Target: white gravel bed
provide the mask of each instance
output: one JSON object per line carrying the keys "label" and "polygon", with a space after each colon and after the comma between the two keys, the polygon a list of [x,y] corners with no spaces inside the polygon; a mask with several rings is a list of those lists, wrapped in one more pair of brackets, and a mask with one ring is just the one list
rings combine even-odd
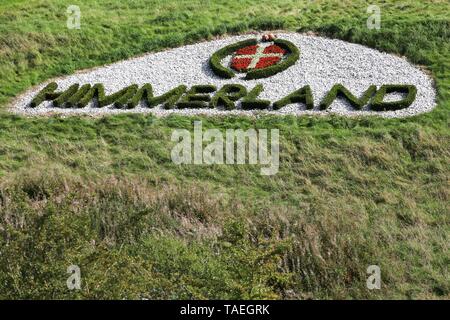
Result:
{"label": "white gravel bed", "polygon": [[[240,75],[232,79],[223,79],[216,76],[209,68],[208,60],[215,51],[229,44],[255,36],[245,35],[190,45],[156,53],[150,53],[139,57],[86,71],[82,71],[66,77],[50,80],[29,90],[17,98],[10,107],[11,112],[29,115],[67,114],[77,114],[96,115],[125,113],[151,113],[161,117],[174,113],[185,115],[203,114],[214,115],[240,114],[245,115],[268,114],[292,114],[296,115],[333,113],[350,116],[363,115],[376,115],[386,117],[405,117],[431,111],[436,105],[435,99],[436,95],[432,79],[424,72],[404,59],[394,55],[383,53],[367,47],[342,41],[295,33],[277,33],[279,38],[289,40],[300,49],[300,57],[295,65],[280,73],[268,78],[246,81]],[[151,83],[154,89],[154,94],[159,95],[181,84],[189,86],[200,84],[214,84],[219,88],[225,84],[234,83],[243,84],[249,91],[257,84],[263,84],[264,90],[258,99],[270,99],[273,103],[305,85],[311,85],[316,106],[334,84],[341,83],[353,93],[359,95],[371,85],[396,84],[411,84],[417,86],[417,95],[414,103],[406,109],[395,111],[376,112],[368,110],[357,111],[351,110],[348,103],[340,99],[336,99],[329,110],[325,111],[312,110],[306,111],[302,104],[293,104],[276,111],[257,111],[202,109],[165,110],[160,107],[148,108],[142,105],[130,110],[116,109],[111,107],[97,108],[90,105],[80,109],[65,109],[52,107],[50,102],[45,102],[35,108],[28,107],[29,103],[42,88],[51,81],[57,81],[59,92],[75,83],[85,84],[103,83],[108,94],[133,84]],[[392,95],[389,100],[396,100],[399,95]]]}

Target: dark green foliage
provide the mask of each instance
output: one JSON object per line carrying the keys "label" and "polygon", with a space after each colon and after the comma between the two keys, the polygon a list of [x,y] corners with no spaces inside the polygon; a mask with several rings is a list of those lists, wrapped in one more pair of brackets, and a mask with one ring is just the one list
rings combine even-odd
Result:
{"label": "dark green foliage", "polygon": [[170,109],[174,107],[176,103],[180,98],[186,91],[188,87],[184,85],[180,85],[166,93],[162,95],[149,100],[149,106],[154,106],[162,104],[165,109]]}
{"label": "dark green foliage", "polygon": [[186,91],[187,87],[185,85],[181,85],[167,92],[162,95],[155,97],[153,95],[153,90],[151,84],[147,83],[138,90],[134,96],[127,105],[127,108],[133,108],[137,106],[140,102],[142,100],[151,108],[161,104],[167,109],[173,108],[175,104]]}
{"label": "dark green foliage", "polygon": [[62,93],[54,100],[53,101],[53,106],[56,107],[63,107],[68,99],[74,95],[76,93],[77,93],[79,86],[79,84],[72,84],[67,90]]}
{"label": "dark green foliage", "polygon": [[90,84],[86,84],[82,86],[81,86],[76,93],[72,95],[69,99],[66,100],[66,107],[68,108],[72,108],[77,107],[78,103],[88,92],[91,88],[91,86]]}
{"label": "dark green foliage", "polygon": [[236,108],[235,103],[238,100],[243,97],[247,94],[247,89],[243,85],[237,84],[227,84],[222,87],[215,95],[212,99],[210,103],[210,108],[216,108],[222,106],[227,110],[231,110]]}
{"label": "dark green foliage", "polygon": [[263,69],[255,69],[248,72],[245,78],[246,80],[265,78],[276,74],[281,72],[285,70],[296,63],[299,58],[300,53],[297,47],[289,41],[280,39],[277,39],[273,42],[285,50],[287,50],[288,54],[287,58],[280,63],[271,66]]}
{"label": "dark green foliage", "polygon": [[262,100],[256,99],[259,95],[264,89],[262,84],[258,84],[242,99],[241,106],[243,110],[251,110],[260,109],[258,110],[266,109],[270,106],[271,102],[268,100]]}
{"label": "dark green foliage", "polygon": [[362,94],[360,98],[355,96],[346,88],[340,84],[335,84],[332,88],[325,96],[322,100],[319,106],[320,110],[324,110],[328,108],[332,104],[334,100],[338,97],[346,98],[347,101],[351,104],[353,108],[359,110],[366,105],[375,93],[376,91],[376,86],[372,85]]}
{"label": "dark green foliage", "polygon": [[57,93],[53,91],[57,88],[56,83],[52,83],[46,87],[34,98],[32,103],[36,106],[44,100],[53,100],[53,106],[58,107],[79,108],[83,108],[93,99],[97,99],[97,104],[99,108],[104,107],[114,103],[116,108],[122,108],[131,97],[136,93],[138,86],[134,84],[118,91],[110,95],[105,95],[105,89],[102,83],[98,83],[91,87],[91,84],[86,84],[80,87],[78,83],[71,85],[66,91]]}
{"label": "dark green foliage", "polygon": [[126,108],[129,109],[136,108],[134,107],[138,106],[142,99],[143,100],[144,100],[149,107],[153,107],[154,106],[149,103],[154,99],[153,94],[153,89],[151,85],[152,84],[147,83],[142,86],[142,87],[138,89],[136,93],[132,98],[127,104]]}
{"label": "dark green foliage", "polygon": [[176,104],[176,103],[180,98],[186,91],[188,87],[184,85],[180,85],[161,95],[153,98],[148,97],[147,103],[149,107],[153,107],[159,105],[163,105],[164,109],[169,109],[173,108]]}
{"label": "dark green foliage", "polygon": [[257,39],[249,39],[247,40],[241,41],[227,46],[219,50],[212,55],[209,61],[209,64],[213,72],[218,76],[229,79],[234,77],[235,73],[228,68],[224,67],[221,62],[225,57],[231,54],[237,50],[244,47],[257,44]]}
{"label": "dark green foliage", "polygon": [[[393,111],[403,109],[408,107],[414,102],[417,92],[417,88],[412,85],[382,85],[375,95],[371,104],[371,109],[375,111]],[[388,102],[384,102],[384,98],[387,94],[396,92],[406,94],[406,97],[400,101]]]}
{"label": "dark green foliage", "polygon": [[[99,99],[104,96],[104,88],[103,84],[94,84],[96,85],[92,86],[83,98],[78,101],[77,106],[79,108],[83,108],[87,106],[90,101],[95,98]],[[99,103],[98,106],[100,106]]]}
{"label": "dark green foliage", "polygon": [[[127,87],[126,87],[110,95],[106,95],[98,96],[98,103],[99,107],[104,107],[112,104],[116,101],[120,99],[124,96],[129,98],[137,89],[137,85],[132,85]],[[102,91],[98,91],[99,95]]]}
{"label": "dark green foliage", "polygon": [[[205,84],[207,85],[196,85],[192,86],[188,93],[189,94],[209,94],[214,92],[217,91],[217,87],[215,85],[209,84]],[[206,101],[202,98],[200,100],[202,101]]]}
{"label": "dark green foliage", "polygon": [[[161,104],[166,108],[171,108],[176,104],[178,108],[216,108],[221,105],[227,110],[235,109],[235,102],[244,96],[241,105],[243,110],[266,109],[270,106],[271,101],[256,99],[263,90],[263,86],[259,83],[248,94],[244,86],[236,84],[230,84],[223,86],[212,99],[210,94],[218,90],[215,85],[195,85],[186,93],[186,86],[181,85],[160,96],[154,97],[151,84],[146,84],[140,88],[135,84],[122,89],[110,95],[105,95],[103,84],[96,84],[92,87],[88,84],[83,85],[80,89],[79,84],[74,84],[62,93],[54,92],[56,83],[47,86],[32,100],[35,105],[45,100],[53,100],[54,107],[73,107],[84,108],[91,100],[96,99],[98,107],[104,107],[113,104],[115,108],[135,108],[142,99],[151,107]],[[355,96],[341,84],[335,84],[320,103],[320,110],[326,110],[337,97],[344,97],[357,111],[365,106],[376,92],[372,106],[372,110],[377,111],[402,109],[411,105],[415,98],[417,91],[415,87],[410,85],[383,85],[377,93],[376,86],[372,85],[359,98]],[[292,103],[305,103],[307,111],[313,109],[314,105],[311,89],[308,85],[273,103],[273,109],[277,110]],[[394,92],[401,92],[407,95],[403,100],[394,102],[383,102],[385,95]]]}
{"label": "dark green foliage", "polygon": [[31,102],[30,107],[34,108],[41,104],[43,101],[56,99],[60,93],[55,93],[55,91],[58,87],[59,86],[55,82],[51,82],[41,90]]}
{"label": "dark green foliage", "polygon": [[314,108],[314,104],[313,97],[311,89],[309,85],[307,85],[298,90],[295,91],[284,98],[277,101],[273,104],[273,110],[277,110],[281,108],[290,104],[297,103],[301,103],[305,104],[307,110],[310,110]]}
{"label": "dark green foliage", "polygon": [[130,100],[136,93],[138,89],[138,85],[134,84],[130,86],[129,86],[126,91],[122,96],[115,100],[114,105],[115,108],[123,108],[128,106],[128,103]]}
{"label": "dark green foliage", "polygon": [[211,99],[210,93],[216,92],[217,87],[213,85],[196,85],[191,87],[191,88],[181,99],[177,104],[177,107],[181,109],[190,108],[204,108],[208,107],[208,103]]}
{"label": "dark green foliage", "polygon": [[91,87],[84,96],[84,97],[78,100],[77,107],[81,108],[85,107],[92,99],[96,100],[96,106],[101,108],[113,104],[117,100],[118,100],[125,96],[129,98],[136,89],[137,85],[132,85],[124,88],[110,95],[105,95],[104,85],[99,83]]}

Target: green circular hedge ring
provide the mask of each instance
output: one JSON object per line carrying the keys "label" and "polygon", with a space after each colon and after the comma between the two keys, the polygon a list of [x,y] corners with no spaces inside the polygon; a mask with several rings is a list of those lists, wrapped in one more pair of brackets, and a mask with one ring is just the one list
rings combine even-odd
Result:
{"label": "green circular hedge ring", "polygon": [[[211,57],[209,61],[210,67],[217,76],[228,79],[234,78],[237,72],[247,72],[244,79],[248,80],[266,78],[281,72],[285,70],[296,63],[300,55],[299,49],[294,44],[287,40],[277,39],[272,40],[273,44],[268,46],[260,46],[257,39],[249,39],[226,46],[215,52]],[[222,64],[222,60],[229,55],[234,55],[231,64],[231,69]]]}

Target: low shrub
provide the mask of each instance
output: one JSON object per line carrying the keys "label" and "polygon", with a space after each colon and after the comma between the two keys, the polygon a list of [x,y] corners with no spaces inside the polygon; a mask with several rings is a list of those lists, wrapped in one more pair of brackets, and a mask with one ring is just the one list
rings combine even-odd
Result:
{"label": "low shrub", "polygon": [[314,108],[313,94],[312,96],[311,86],[307,85],[298,90],[295,91],[284,98],[275,102],[273,105],[273,109],[276,110],[281,109],[281,108],[290,104],[297,103],[302,103],[306,105],[306,110],[310,110]]}
{"label": "low shrub", "polygon": [[129,107],[128,106],[128,102],[136,93],[138,89],[138,85],[134,84],[126,88],[127,89],[126,92],[124,92],[122,96],[115,100],[114,105],[114,107],[120,109]]}
{"label": "low shrub", "polygon": [[181,85],[167,92],[160,96],[154,97],[152,88],[151,84],[147,83],[139,89],[133,97],[127,104],[127,108],[133,108],[137,106],[142,99],[146,103],[149,108],[162,104],[165,109],[173,108],[182,95],[186,92],[187,88],[185,85]]}
{"label": "low shrub", "polygon": [[180,101],[176,104],[178,108],[182,109],[189,108],[207,108],[208,104],[211,100],[210,93],[217,91],[217,87],[213,85],[196,85],[191,87],[191,89],[182,97]]}
{"label": "low shrub", "polygon": [[136,89],[136,85],[133,85],[126,87],[110,95],[104,95],[104,90],[102,96],[99,95],[103,91],[99,91],[98,102],[99,107],[102,107],[110,105],[117,101],[124,96],[126,96],[130,97],[132,94]]}
{"label": "low shrub", "polygon": [[104,86],[101,84],[95,84],[95,85],[91,87],[84,97],[80,99],[77,105],[78,108],[82,108],[86,107],[89,102],[95,97],[99,98],[104,96]]}
{"label": "low shrub", "polygon": [[61,94],[55,99],[53,101],[53,106],[56,107],[63,107],[66,103],[66,101],[76,93],[78,93],[77,92],[79,88],[79,84],[73,84],[65,91]]}
{"label": "low shrub", "polygon": [[134,96],[127,103],[126,108],[129,109],[135,108],[142,101],[140,100],[145,100],[148,105],[149,105],[149,101],[153,98],[153,90],[151,84],[147,83],[142,86],[142,87],[138,89]]}
{"label": "low shrub", "polygon": [[[159,96],[154,97],[152,85],[148,83],[139,88],[135,83],[109,95],[105,95],[104,85],[100,83],[94,85],[86,84],[82,86],[74,84],[61,93],[55,91],[58,87],[56,83],[50,83],[37,94],[30,104],[30,107],[35,107],[44,101],[53,101],[54,107],[83,108],[91,101],[95,99],[99,108],[112,105],[116,108],[135,108],[143,99],[149,108],[160,105],[167,109],[176,106],[181,109],[188,108],[215,108],[223,106],[228,111],[236,108],[235,102],[242,98],[241,105],[243,110],[268,109],[272,101],[256,99],[264,89],[261,84],[256,85],[248,94],[246,88],[239,84],[226,84],[211,98],[212,93],[217,91],[217,87],[210,84],[192,86],[188,92],[186,85],[181,85]],[[397,110],[409,107],[414,102],[417,92],[416,86],[410,85],[382,85],[378,91],[375,85],[371,85],[360,97],[354,96],[343,84],[335,84],[318,105],[320,110],[327,110],[337,97],[345,98],[355,110],[360,110],[369,103],[372,97],[371,110],[376,111]],[[273,103],[273,110],[277,110],[287,105],[295,103],[304,103],[307,110],[313,110],[314,104],[311,87],[307,85],[293,92],[287,96]],[[399,101],[384,102],[385,95],[395,92],[407,94],[405,98]]]}
{"label": "low shrub", "polygon": [[[103,84],[97,83],[89,89],[85,95],[77,102],[77,107],[81,108],[85,107],[92,99],[97,99],[97,106],[101,108],[113,104],[119,100],[123,97],[129,97],[137,90],[137,85],[132,85],[124,88],[110,95],[105,95],[105,90]],[[74,98],[75,101],[78,97]]]}
{"label": "low shrub", "polygon": [[222,106],[227,110],[231,110],[236,108],[235,103],[238,100],[243,97],[247,95],[247,89],[243,85],[237,84],[227,84],[222,87],[211,100],[210,105],[211,108],[216,108]]}
{"label": "low shrub", "polygon": [[77,106],[79,101],[86,95],[91,88],[91,86],[90,84],[86,84],[82,86],[81,86],[78,91],[74,94],[68,99],[66,101],[66,107],[69,108],[73,108]]}
{"label": "low shrub", "polygon": [[351,105],[355,109],[359,110],[366,105],[375,93],[377,89],[375,85],[371,85],[362,95],[360,98],[355,96],[346,88],[340,84],[335,84],[332,88],[326,95],[321,102],[319,106],[320,110],[324,110],[328,108],[333,102],[337,97],[344,97]]}
{"label": "low shrub", "polygon": [[[375,95],[371,104],[371,109],[377,111],[393,111],[403,109],[409,107],[415,100],[417,92],[417,88],[413,85],[382,85]],[[391,93],[395,92],[406,94],[406,96],[403,100],[390,102],[384,102],[385,95]]]}
{"label": "low shrub", "polygon": [[55,91],[58,87],[58,86],[56,82],[51,82],[40,91],[30,103],[30,107],[34,108],[41,104],[43,102],[47,100],[51,100],[56,99],[59,95],[61,93],[56,93]]}
{"label": "low shrub", "polygon": [[271,101],[267,100],[260,100],[256,99],[263,90],[264,89],[262,84],[258,84],[242,99],[241,106],[243,110],[251,110],[258,109],[260,110],[269,108]]}

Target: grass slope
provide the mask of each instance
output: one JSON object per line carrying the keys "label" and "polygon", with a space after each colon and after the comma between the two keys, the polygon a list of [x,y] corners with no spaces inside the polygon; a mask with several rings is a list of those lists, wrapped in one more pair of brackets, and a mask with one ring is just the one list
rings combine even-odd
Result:
{"label": "grass slope", "polygon": [[[449,182],[450,136],[448,128],[450,105],[450,22],[447,1],[385,1],[381,4],[382,26],[380,31],[366,29],[367,5],[364,1],[189,1],[84,1],[82,5],[82,25],[80,30],[67,30],[65,12],[71,1],[26,0],[0,2],[0,189],[0,298],[425,298],[449,298]],[[124,115],[93,119],[79,117],[25,118],[8,113],[5,106],[20,92],[48,78],[111,62],[142,53],[194,42],[224,34],[269,29],[311,31],[407,56],[412,62],[426,66],[435,79],[438,92],[438,107],[431,113],[407,119],[316,117],[210,118],[173,116],[161,119],[140,115]],[[203,128],[279,128],[281,135],[280,173],[271,177],[263,177],[255,166],[176,166],[170,160],[172,128],[193,128],[193,119],[203,119]],[[365,286],[367,265],[378,264],[382,272],[382,291],[368,291]],[[74,292],[66,288],[66,268],[71,264],[80,265],[82,272],[82,290]]]}

